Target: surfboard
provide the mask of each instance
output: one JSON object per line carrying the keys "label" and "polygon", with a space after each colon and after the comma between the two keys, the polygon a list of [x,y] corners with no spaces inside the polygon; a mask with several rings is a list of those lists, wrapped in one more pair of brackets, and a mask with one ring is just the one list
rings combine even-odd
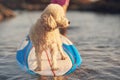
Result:
{"label": "surfboard", "polygon": [[82,60],[81,56],[79,52],[73,43],[66,37],[61,35],[61,39],[63,43],[62,47],[63,47],[64,52],[67,58],[65,60],[61,60],[60,58],[60,54],[58,52],[57,58],[57,62],[58,70],[53,71],[51,68],[51,58],[50,51],[49,49],[45,51],[43,51],[42,55],[42,59],[41,63],[42,61],[41,69],[42,67],[41,71],[35,71],[35,68],[38,66],[37,63],[35,55],[35,49],[32,45],[32,43],[27,35],[24,40],[22,42],[20,46],[17,51],[16,55],[16,59],[20,67],[25,71],[31,74],[35,75],[38,74],[36,75],[52,76],[56,76],[67,75],[73,72],[78,68],[79,68],[82,62]]}

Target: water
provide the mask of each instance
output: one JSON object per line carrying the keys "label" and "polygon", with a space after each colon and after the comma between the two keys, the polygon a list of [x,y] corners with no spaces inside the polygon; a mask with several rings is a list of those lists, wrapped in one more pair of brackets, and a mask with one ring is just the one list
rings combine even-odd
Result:
{"label": "water", "polygon": [[[105,14],[101,14],[89,12],[70,11],[66,14],[71,22],[71,26],[68,30],[68,36],[70,40],[74,43],[80,52],[83,60],[83,62],[80,68],[70,75],[63,77],[65,76],[60,77],[60,79],[55,79],[58,80],[120,80],[120,31],[120,15]],[[25,72],[21,70],[16,61],[15,57],[17,48],[22,40],[26,35],[28,32],[30,28],[39,17],[41,13],[40,11],[32,12],[20,11],[16,11],[16,17],[14,18],[0,23],[0,80],[53,80],[53,77],[47,77],[30,75]]]}

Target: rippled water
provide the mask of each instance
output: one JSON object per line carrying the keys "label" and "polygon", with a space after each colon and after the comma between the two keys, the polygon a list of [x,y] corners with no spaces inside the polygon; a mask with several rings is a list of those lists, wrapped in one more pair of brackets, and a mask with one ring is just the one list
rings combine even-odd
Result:
{"label": "rippled water", "polygon": [[[71,11],[67,13],[67,15],[71,22],[71,26],[68,30],[68,36],[71,41],[73,41],[76,46],[80,52],[83,59],[83,62],[80,69],[78,69],[73,73],[70,75],[63,77],[59,77],[62,78],[58,80],[120,80],[120,31],[120,15],[105,14],[101,14],[89,12],[80,12],[76,11],[72,12]],[[0,23],[0,80],[51,80],[54,78],[50,77],[45,77],[41,76],[41,77],[30,75],[25,72],[21,70],[17,63],[15,58],[16,54],[16,50],[20,43],[24,37],[28,32],[33,23],[38,19],[41,13],[42,12],[32,12],[20,11],[16,11],[16,17],[14,18]]]}

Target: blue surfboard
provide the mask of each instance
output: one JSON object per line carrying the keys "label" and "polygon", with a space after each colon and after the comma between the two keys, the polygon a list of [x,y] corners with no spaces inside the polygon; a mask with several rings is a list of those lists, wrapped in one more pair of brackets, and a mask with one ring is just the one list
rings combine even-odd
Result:
{"label": "blue surfboard", "polygon": [[56,76],[67,75],[73,72],[78,68],[79,68],[82,62],[82,60],[81,56],[79,52],[73,43],[67,38],[61,35],[61,39],[63,43],[63,47],[62,45],[65,54],[67,57],[67,59],[65,60],[61,60],[59,56],[61,55],[58,55],[57,59],[58,63],[57,61],[58,64],[57,65],[59,69],[55,71],[52,71],[50,65],[50,61],[48,60],[51,60],[50,53],[49,49],[48,51],[47,49],[47,55],[45,51],[43,51],[42,60],[42,70],[40,71],[34,71],[34,69],[38,66],[36,60],[35,53],[35,49],[32,45],[32,43],[29,38],[28,36],[25,38],[20,46],[17,51],[16,58],[17,61],[20,67],[25,71],[31,74],[32,74],[36,75],[35,74],[47,76]]}

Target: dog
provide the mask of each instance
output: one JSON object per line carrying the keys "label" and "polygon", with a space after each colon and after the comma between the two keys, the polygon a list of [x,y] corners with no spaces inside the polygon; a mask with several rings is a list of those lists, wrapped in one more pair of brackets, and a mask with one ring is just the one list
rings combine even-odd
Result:
{"label": "dog", "polygon": [[50,49],[51,57],[52,66],[51,69],[54,70],[58,70],[57,63],[57,55],[59,52],[61,56],[61,60],[65,60],[67,58],[63,51],[62,44],[62,42],[60,36],[59,28],[66,28],[68,27],[70,23],[68,19],[66,17],[63,9],[60,5],[56,4],[49,4],[44,10],[41,15],[40,17],[37,21],[33,27],[31,27],[29,34],[30,40],[31,40],[33,45],[35,48],[35,53],[37,60],[38,67],[34,70],[39,71],[41,71],[41,60],[42,52],[45,50]]}

